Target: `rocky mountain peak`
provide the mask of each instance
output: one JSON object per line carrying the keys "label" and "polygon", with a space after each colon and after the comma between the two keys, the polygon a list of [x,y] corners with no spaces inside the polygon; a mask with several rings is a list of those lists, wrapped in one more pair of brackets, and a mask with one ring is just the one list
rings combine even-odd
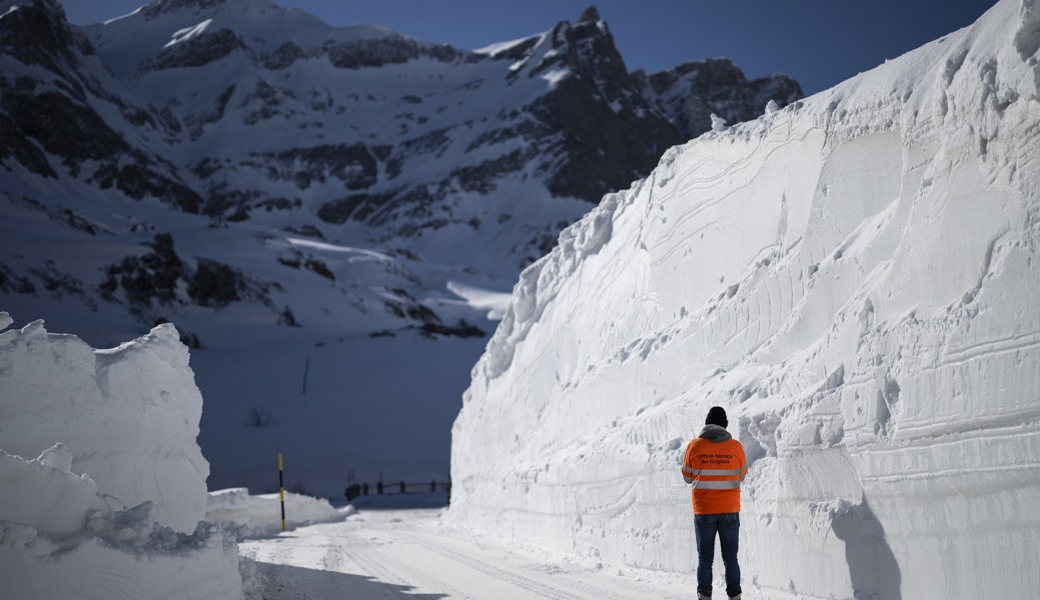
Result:
{"label": "rocky mountain peak", "polygon": [[744,72],[728,58],[712,58],[701,61],[687,61],[673,68],[647,75],[641,70],[632,73],[633,77],[642,90],[642,95],[647,98],[680,129],[686,138],[693,138],[709,130],[713,113],[731,123],[753,119],[762,114],[769,101],[774,99],[781,107],[805,96],[796,81],[780,73],[748,81]]}
{"label": "rocky mountain peak", "polygon": [[69,26],[63,7],[57,0],[33,0],[25,4],[0,3],[0,12],[4,13],[0,19],[0,53],[12,55],[24,64],[36,64],[58,74],[62,73],[62,64],[68,65],[77,63],[76,50],[85,55],[95,54],[93,47],[83,34]]}
{"label": "rocky mountain peak", "polygon": [[598,10],[594,5],[590,5],[580,16],[577,21],[578,23],[589,22],[597,22],[601,20],[600,14]]}
{"label": "rocky mountain peak", "polygon": [[564,21],[559,23],[536,43],[526,46],[526,57],[522,69],[517,69],[517,74],[524,72],[531,77],[555,70],[564,69],[579,76],[593,76],[599,80],[627,76],[627,70],[606,24],[599,17],[598,9],[591,5],[575,23]]}

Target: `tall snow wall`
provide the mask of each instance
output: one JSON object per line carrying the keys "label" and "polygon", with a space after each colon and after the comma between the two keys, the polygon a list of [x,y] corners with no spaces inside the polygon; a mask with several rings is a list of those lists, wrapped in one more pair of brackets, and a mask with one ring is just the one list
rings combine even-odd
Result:
{"label": "tall snow wall", "polygon": [[974,24],[806,100],[738,127],[713,132],[667,153],[651,177],[613,196],[561,235],[557,249],[521,274],[511,307],[474,371],[452,434],[453,517],[473,527],[611,564],[693,573],[696,561],[689,492],[678,469],[685,443],[698,434],[709,406],[723,405],[750,461],[750,473],[743,487],[741,558],[744,588],[763,598],[915,598],[1040,597],[1040,259],[1040,55],[1040,2],[1003,0]]}

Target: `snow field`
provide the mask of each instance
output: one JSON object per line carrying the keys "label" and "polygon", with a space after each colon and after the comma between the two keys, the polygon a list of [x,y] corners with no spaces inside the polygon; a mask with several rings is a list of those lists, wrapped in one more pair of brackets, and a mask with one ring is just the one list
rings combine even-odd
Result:
{"label": "snow field", "polygon": [[626,192],[608,196],[590,215],[561,235],[559,248],[522,274],[509,309],[476,369],[453,433],[453,520],[605,564],[693,572],[696,563],[689,493],[677,470],[686,441],[697,435],[709,406],[723,405],[752,465],[743,493],[741,561],[745,590],[762,598],[898,597],[1032,597],[1040,593],[1040,521],[1032,508],[1040,503],[1040,319],[1037,253],[1040,168],[1036,162],[1040,34],[1033,0],[995,5],[979,22],[834,88],[751,123],[708,134],[666,154],[655,173]]}

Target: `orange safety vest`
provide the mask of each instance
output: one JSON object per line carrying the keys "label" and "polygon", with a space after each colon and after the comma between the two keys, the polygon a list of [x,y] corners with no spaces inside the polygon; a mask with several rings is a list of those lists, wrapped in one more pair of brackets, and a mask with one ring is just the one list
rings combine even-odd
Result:
{"label": "orange safety vest", "polygon": [[694,513],[699,515],[729,513],[736,513],[740,511],[740,485],[748,471],[744,451],[741,443],[725,434],[726,439],[716,442],[704,437],[695,438],[689,442],[685,454],[682,469],[684,480],[693,485],[692,502]]}

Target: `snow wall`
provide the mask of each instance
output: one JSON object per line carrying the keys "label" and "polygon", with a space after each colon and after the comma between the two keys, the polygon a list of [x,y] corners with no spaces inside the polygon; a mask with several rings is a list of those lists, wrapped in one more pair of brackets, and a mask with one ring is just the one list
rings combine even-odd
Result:
{"label": "snow wall", "polygon": [[[188,363],[188,353],[172,325],[160,325],[141,338],[112,350],[94,350],[74,336],[48,334],[39,320],[19,330],[0,332],[0,579],[3,598],[243,598],[237,545],[216,526],[203,522],[207,499],[205,482],[209,467],[195,442],[203,402]],[[9,314],[0,312],[0,331],[12,324]]]}
{"label": "snow wall", "polygon": [[689,492],[678,471],[682,451],[702,426],[708,407],[721,404],[729,412],[730,430],[744,445],[752,468],[743,488],[741,559],[744,589],[762,598],[1040,598],[1040,261],[1037,254],[1040,237],[1040,1],[1003,0],[974,24],[811,98],[728,131],[722,127],[668,153],[650,177],[613,196],[561,235],[557,249],[521,274],[511,306],[474,371],[452,434],[453,519],[515,540],[531,542],[608,566],[621,565],[693,573],[696,561]]}
{"label": "snow wall", "polygon": [[131,507],[146,501],[153,502],[155,519],[179,531],[192,532],[205,515],[209,466],[196,442],[203,401],[189,365],[189,354],[173,325],[160,325],[143,337],[110,350],[95,350],[74,335],[48,334],[40,320],[19,330],[0,333],[0,451],[32,459],[59,442],[73,452],[72,471],[89,475],[102,494],[111,495]]}

